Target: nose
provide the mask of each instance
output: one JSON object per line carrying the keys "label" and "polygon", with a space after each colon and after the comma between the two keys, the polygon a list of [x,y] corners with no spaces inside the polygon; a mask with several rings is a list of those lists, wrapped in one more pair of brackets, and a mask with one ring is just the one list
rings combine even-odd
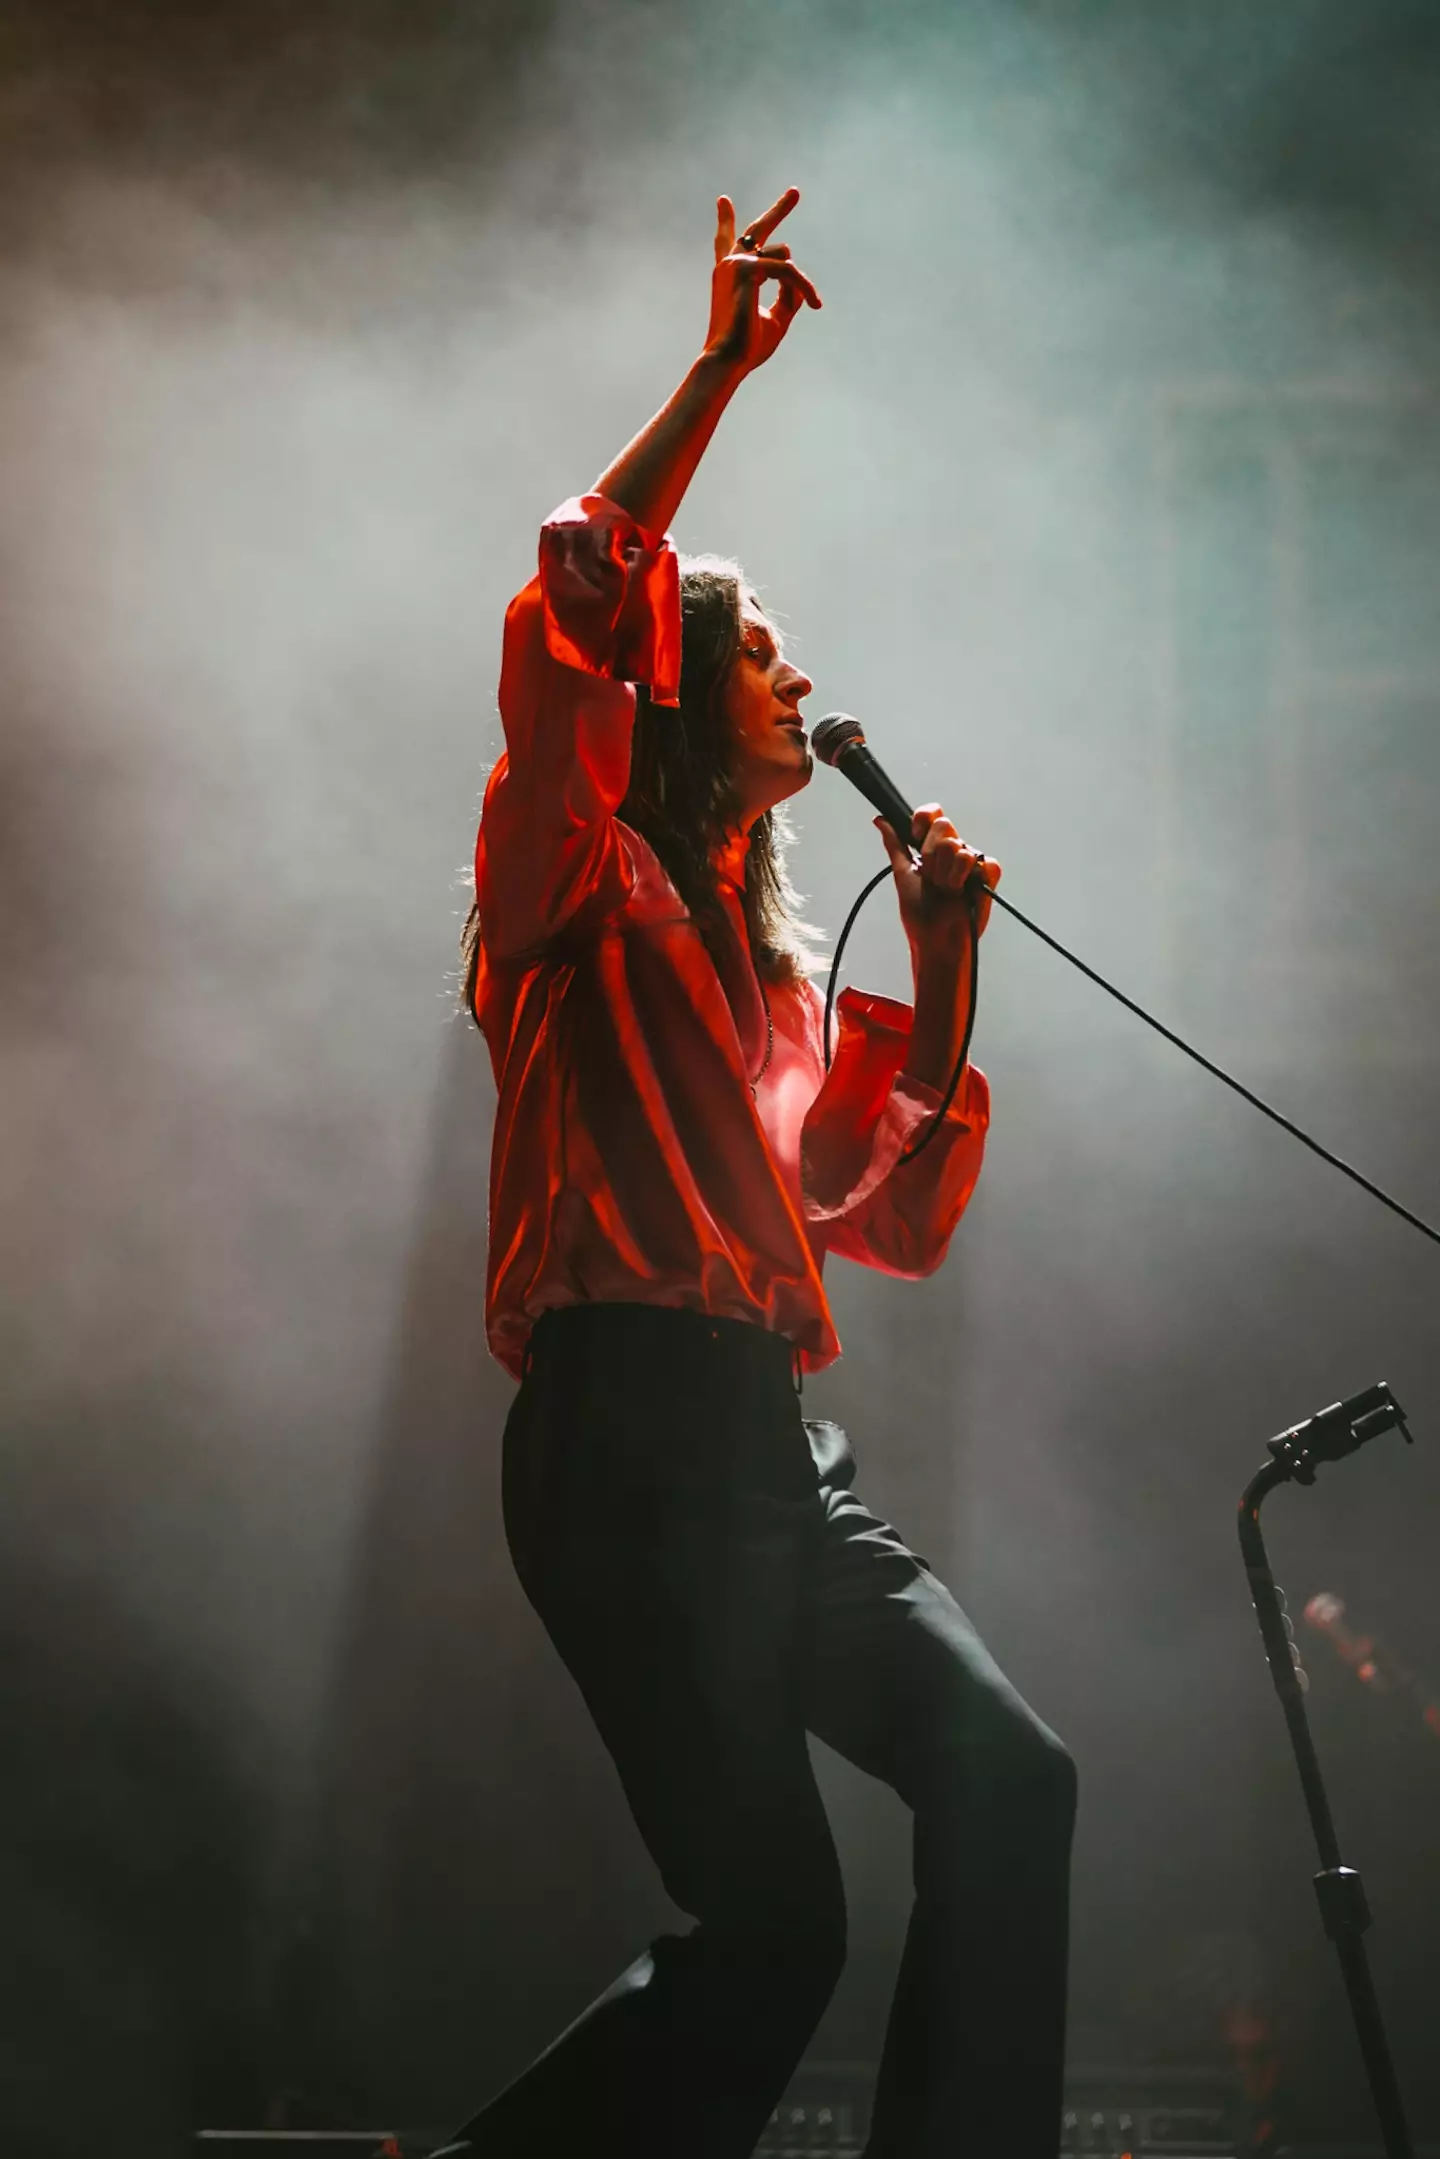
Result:
{"label": "nose", "polygon": [[811,693],[813,689],[813,681],[798,670],[788,667],[778,692],[781,698],[793,706],[797,706],[800,700]]}

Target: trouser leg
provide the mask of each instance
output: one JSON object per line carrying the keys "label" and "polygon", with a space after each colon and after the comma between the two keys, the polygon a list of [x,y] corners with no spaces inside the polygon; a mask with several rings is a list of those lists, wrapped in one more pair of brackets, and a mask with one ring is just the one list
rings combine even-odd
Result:
{"label": "trouser leg", "polygon": [[[723,1474],[742,1451],[718,1427],[703,1444],[672,1429],[677,1397],[613,1370],[605,1386],[525,1389],[506,1435],[506,1523],[521,1580],[578,1685],[619,1773],[635,1819],[673,1901],[696,1922],[689,1932],[663,1937],[558,2041],[462,2133],[485,2159],[551,2159],[562,2150],[740,2159],[751,2151],[829,1996],[843,1959],[844,1907],[838,1864],[809,1760],[797,1693],[796,1630],[805,1551],[824,1521],[791,1393],[788,1398],[792,1474],[765,1480]],[[725,1422],[758,1406],[714,1370],[698,1415]]]}
{"label": "trouser leg", "polygon": [[1064,1748],[1007,1682],[951,1595],[895,1532],[840,1483],[825,1488],[826,1534],[817,1546],[806,1595],[806,1713],[810,1728],[843,1755],[894,1787],[913,1810],[915,1900],[882,2056],[869,2148],[871,2159],[949,2159],[959,2150],[1003,2149],[1015,2159],[1055,2159],[1061,2116],[1070,1844],[1075,1802],[1074,1766]]}

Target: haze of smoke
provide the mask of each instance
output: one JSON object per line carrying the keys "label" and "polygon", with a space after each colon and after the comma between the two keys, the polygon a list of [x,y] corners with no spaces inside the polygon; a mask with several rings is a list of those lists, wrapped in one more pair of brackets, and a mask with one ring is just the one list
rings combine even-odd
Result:
{"label": "haze of smoke", "polygon": [[[1287,11],[1235,82],[1224,37],[1190,52],[1211,102],[1157,96],[1185,51],[1098,33],[1069,46],[1040,13],[949,33],[915,9],[887,59],[863,38],[822,44],[810,10],[778,31],[778,73],[743,10],[725,47],[683,10],[644,54],[630,10],[524,51],[443,163],[405,128],[306,151],[293,114],[247,167],[209,150],[194,116],[152,156],[75,141],[38,231],[0,286],[14,338],[0,384],[9,766],[19,832],[4,874],[10,1036],[3,1253],[24,1486],[13,1522],[57,1567],[96,1572],[198,1677],[220,1675],[284,1751],[313,1746],[387,1396],[448,1027],[444,993],[481,763],[497,748],[492,696],[503,602],[528,571],[537,516],[590,477],[666,391],[700,337],[714,191],[757,205],[793,178],[806,190],[794,241],[828,303],[734,411],[679,521],[680,542],[737,550],[789,620],[816,699],[874,715],[892,769],[1005,857],[1015,895],[1143,996],[1174,986],[1156,932],[1153,388],[1182,376],[1278,377],[1316,364],[1402,383],[1427,349],[1430,295],[1315,187],[1287,189],[1256,155],[1306,58],[1338,35],[1336,10]],[[1138,1699],[1162,1714],[1173,1661],[1216,1686],[1214,1652],[1184,1630],[1164,1580],[1219,1598],[1228,1560],[1193,1545],[1196,1511],[1225,1527],[1229,1466],[1136,1478],[1136,1438],[1157,1390],[1199,1423],[1257,1392],[1285,1422],[1290,1372],[1349,1356],[1429,1367],[1415,1291],[1374,1231],[1244,1136],[1202,1086],[1157,1068],[1084,989],[1000,922],[988,936],[980,1053],[1002,1084],[991,1172],[951,1268],[922,1290],[836,1273],[850,1364],[818,1397],[883,1433],[900,1339],[914,1344],[908,1387],[933,1421],[866,1454],[879,1500],[942,1521],[979,1599],[1057,1721],[1112,1735]],[[817,918],[836,924],[873,851],[860,811],[821,779],[805,802],[799,876]],[[1180,834],[1226,891],[1249,867],[1241,841],[1182,800]],[[854,948],[854,976],[901,990],[904,954],[880,896]],[[1153,1561],[1116,1583],[1115,1526],[1154,1529]],[[1312,1257],[1337,1217],[1373,1269]],[[1235,130],[1232,162],[1201,139],[1201,108]],[[1267,1009],[1246,989],[1235,1022],[1261,1039]],[[1217,953],[1247,930],[1228,906],[1214,923]],[[1423,896],[1431,873],[1418,854],[1394,866]],[[476,1046],[473,1115],[489,1101]],[[1270,1287],[1236,1278],[1243,1250]]]}

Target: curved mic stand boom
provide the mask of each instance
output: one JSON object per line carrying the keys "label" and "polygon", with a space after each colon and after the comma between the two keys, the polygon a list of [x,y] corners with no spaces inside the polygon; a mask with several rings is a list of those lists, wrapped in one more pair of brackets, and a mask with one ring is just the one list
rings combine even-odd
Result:
{"label": "curved mic stand boom", "polygon": [[1322,1866],[1314,1880],[1325,1930],[1335,1944],[1388,2159],[1412,2159],[1413,2147],[1363,1939],[1371,1918],[1359,1872],[1344,1865],[1305,1709],[1302,1676],[1282,1595],[1270,1569],[1259,1525],[1260,1507],[1269,1491],[1284,1482],[1313,1483],[1318,1464],[1343,1458],[1386,1430],[1398,1427],[1408,1444],[1412,1440],[1401,1409],[1384,1382],[1335,1405],[1267,1442],[1271,1458],[1247,1485],[1239,1509],[1239,1537],[1272,1679],[1283,1709]]}

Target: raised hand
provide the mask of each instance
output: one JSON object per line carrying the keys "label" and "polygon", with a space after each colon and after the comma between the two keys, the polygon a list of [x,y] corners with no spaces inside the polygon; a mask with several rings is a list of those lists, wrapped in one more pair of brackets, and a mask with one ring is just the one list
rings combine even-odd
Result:
{"label": "raised hand", "polygon": [[[728,196],[718,197],[710,321],[704,353],[746,374],[765,363],[782,340],[803,304],[819,310],[823,302],[811,280],[791,261],[789,246],[771,241],[771,234],[800,201],[799,189],[788,188],[765,213],[737,235],[735,206]],[[761,306],[762,287],[775,282],[780,289],[769,306]]]}
{"label": "raised hand", "polygon": [[[721,416],[742,379],[771,355],[802,305],[821,306],[812,282],[789,260],[790,249],[770,236],[800,198],[792,187],[737,238],[734,205],[727,196],[718,198],[710,328],[704,350],[669,400],[598,478],[595,489],[627,511],[645,531],[658,536],[668,529]],[[759,304],[766,283],[778,284],[780,293],[769,308]]]}

